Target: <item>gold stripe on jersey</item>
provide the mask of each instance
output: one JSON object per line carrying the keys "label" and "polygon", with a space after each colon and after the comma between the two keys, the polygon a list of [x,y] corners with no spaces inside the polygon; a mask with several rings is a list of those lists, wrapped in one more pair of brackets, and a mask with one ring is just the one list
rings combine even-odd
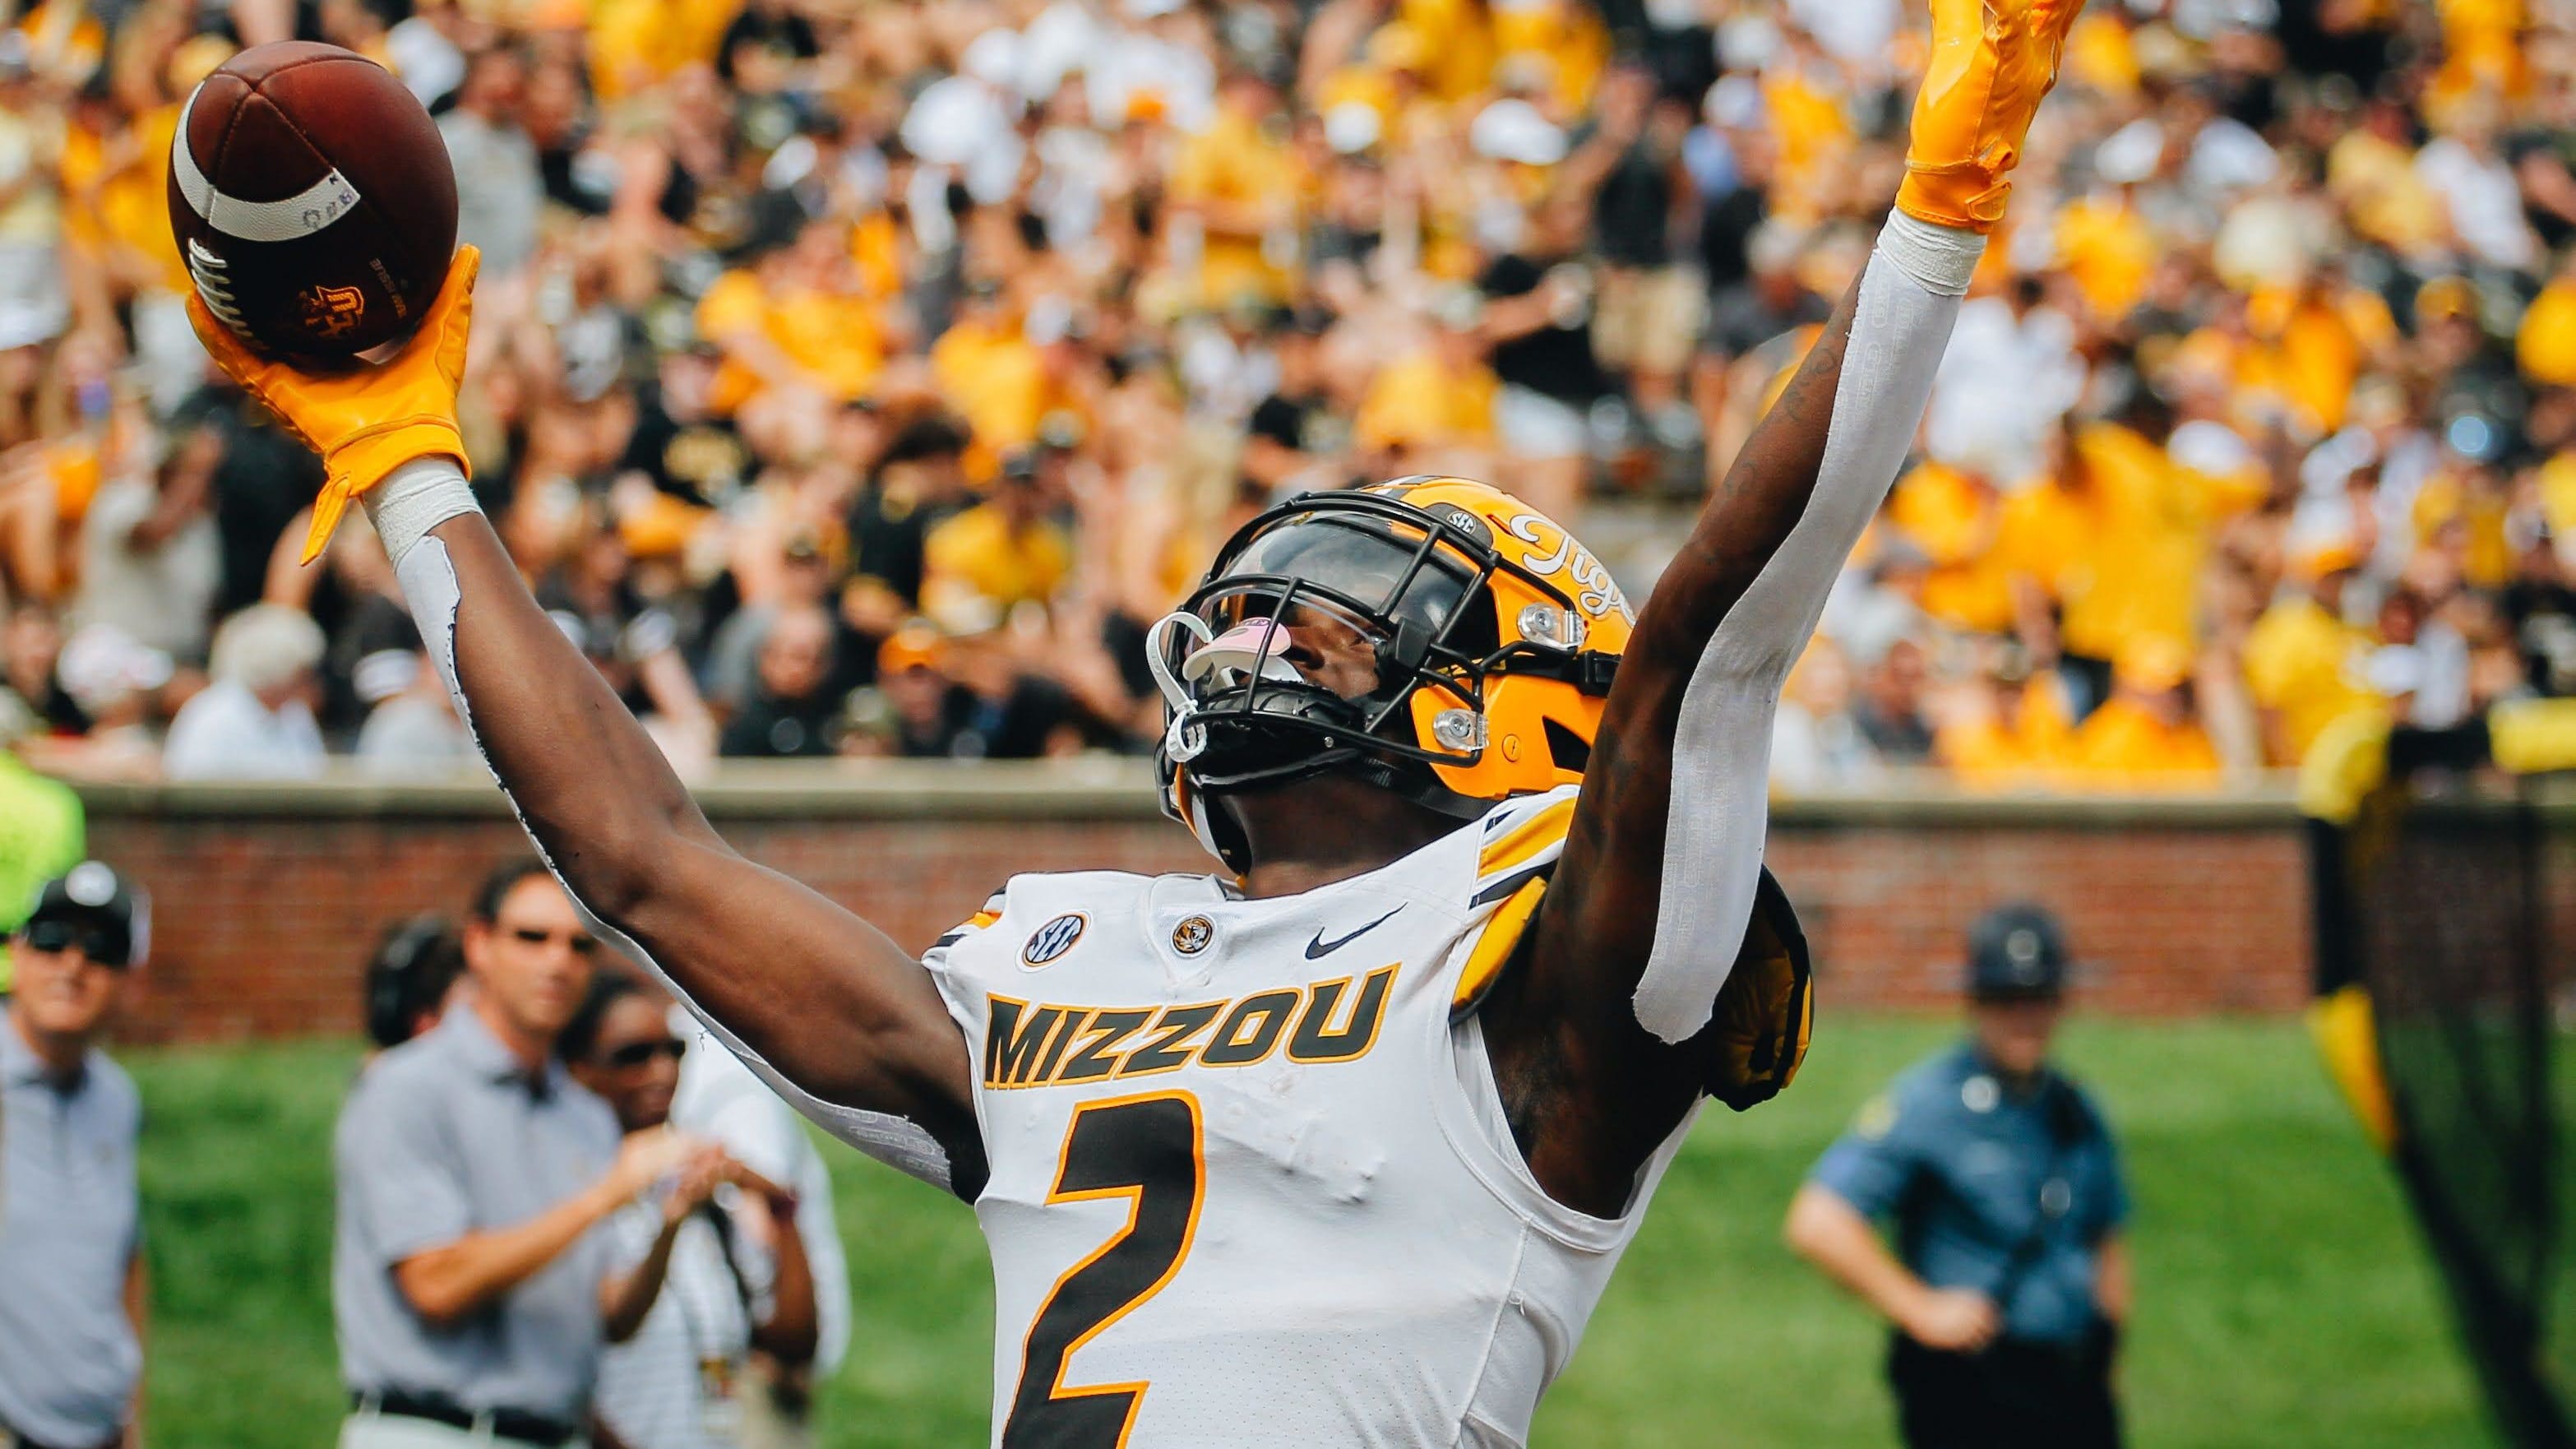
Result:
{"label": "gold stripe on jersey", "polygon": [[1544,876],[1533,876],[1522,883],[1489,920],[1469,954],[1452,996],[1451,1018],[1454,1023],[1472,1012],[1497,980],[1519,942],[1548,884]]}
{"label": "gold stripe on jersey", "polygon": [[1004,901],[1003,893],[997,893],[987,899],[984,907],[963,923],[935,940],[931,949],[935,951],[949,948],[970,934],[990,927],[1000,918]]}
{"label": "gold stripe on jersey", "polygon": [[1479,884],[1513,873],[1562,847],[1576,806],[1576,797],[1569,797],[1548,806],[1508,828],[1481,848],[1477,872]]}
{"label": "gold stripe on jersey", "polygon": [[1374,1049],[1400,966],[1390,964],[1359,978],[1348,976],[1254,993],[1229,1001],[1132,1008],[1100,1008],[1026,1001],[988,993],[983,1085],[989,1089],[1017,1089],[1157,1075],[1195,1064],[1210,1068],[1245,1067],[1269,1059],[1285,1044],[1289,1059],[1305,1065],[1354,1061]]}

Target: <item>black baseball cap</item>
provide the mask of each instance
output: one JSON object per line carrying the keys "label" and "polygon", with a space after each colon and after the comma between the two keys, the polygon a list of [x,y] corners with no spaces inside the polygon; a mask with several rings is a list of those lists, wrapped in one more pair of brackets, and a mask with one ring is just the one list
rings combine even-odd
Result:
{"label": "black baseball cap", "polygon": [[1977,920],[1970,933],[1968,981],[1971,996],[1980,1000],[2055,998],[2064,993],[2071,963],[2061,922],[2053,913],[2035,904],[2013,903],[1991,909]]}
{"label": "black baseball cap", "polygon": [[57,951],[77,943],[94,963],[123,969],[141,963],[149,950],[149,897],[141,887],[101,861],[85,860],[43,886],[19,934],[37,950]]}

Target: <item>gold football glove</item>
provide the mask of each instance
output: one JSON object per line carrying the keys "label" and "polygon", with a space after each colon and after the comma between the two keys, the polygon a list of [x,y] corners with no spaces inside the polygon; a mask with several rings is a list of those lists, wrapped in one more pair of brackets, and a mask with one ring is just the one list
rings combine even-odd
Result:
{"label": "gold football glove", "polygon": [[464,373],[479,250],[467,244],[455,256],[442,289],[411,339],[388,362],[343,373],[313,374],[255,355],[209,313],[200,299],[191,294],[186,305],[197,334],[217,363],[325,461],[326,482],[314,504],[312,525],[301,557],[308,563],[320,553],[350,501],[411,459],[447,455],[471,472],[456,418],[458,394]]}
{"label": "gold football glove", "polygon": [[2017,164],[2037,106],[2055,82],[2066,38],[2083,0],[1931,0],[1933,31],[1931,57],[1913,113],[1907,171],[1897,196],[1897,207],[1922,221],[1987,233],[2002,217],[2010,190],[2009,173]]}
{"label": "gold football glove", "polygon": [[1754,910],[1737,961],[1715,1003],[1705,1088],[1708,1094],[1739,1112],[1766,1101],[1790,1084],[1803,1060],[1812,1031],[1813,1007],[1810,962],[1806,939],[1783,889],[1765,867],[1760,878]]}

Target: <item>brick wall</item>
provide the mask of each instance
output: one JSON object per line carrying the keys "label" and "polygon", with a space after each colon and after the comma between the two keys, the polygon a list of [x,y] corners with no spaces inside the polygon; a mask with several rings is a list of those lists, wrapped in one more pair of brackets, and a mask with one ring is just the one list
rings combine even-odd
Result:
{"label": "brick wall", "polygon": [[[1771,861],[1797,902],[1815,947],[1826,1007],[1943,1008],[1954,999],[1963,929],[1982,907],[2013,896],[2039,900],[2063,913],[2088,973],[2091,1006],[2124,1014],[2292,1010],[2308,997],[2307,897],[2300,831],[2285,801],[2269,791],[2251,798],[2128,802],[2018,802],[1915,796],[1786,805],[1775,820]],[[487,786],[400,790],[360,787],[265,789],[98,788],[90,791],[92,851],[136,873],[155,895],[155,955],[124,1036],[149,1042],[354,1031],[359,968],[385,924],[419,910],[457,910],[490,862],[525,842]],[[700,792],[710,815],[737,847],[852,907],[915,949],[964,917],[1010,872],[1080,867],[1199,871],[1205,859],[1128,776],[1036,776],[987,767],[972,775],[900,772],[817,786],[813,777],[753,776]]]}

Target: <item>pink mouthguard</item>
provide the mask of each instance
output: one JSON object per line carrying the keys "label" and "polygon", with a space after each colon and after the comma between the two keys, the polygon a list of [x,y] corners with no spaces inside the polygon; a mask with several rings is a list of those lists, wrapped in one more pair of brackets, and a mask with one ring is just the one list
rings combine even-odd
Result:
{"label": "pink mouthguard", "polygon": [[1257,619],[1235,627],[1191,651],[1184,660],[1180,672],[1183,678],[1195,683],[1215,671],[1224,670],[1237,675],[1249,674],[1258,666],[1262,678],[1293,683],[1303,679],[1295,668],[1268,647],[1275,633],[1279,636],[1281,650],[1287,646],[1286,632],[1272,619]]}

